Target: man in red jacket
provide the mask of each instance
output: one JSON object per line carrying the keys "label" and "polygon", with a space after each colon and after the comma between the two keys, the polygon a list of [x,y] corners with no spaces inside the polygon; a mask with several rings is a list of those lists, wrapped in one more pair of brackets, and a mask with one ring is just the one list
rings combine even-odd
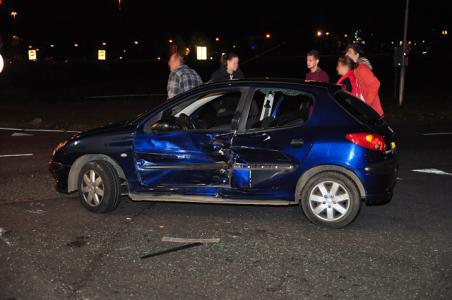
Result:
{"label": "man in red jacket", "polygon": [[346,55],[352,59],[357,65],[354,71],[356,77],[363,97],[365,102],[375,110],[382,117],[384,113],[380,101],[379,95],[378,94],[380,86],[380,82],[377,78],[372,71],[372,67],[368,59],[362,57],[363,51],[360,45],[356,44],[351,44],[347,49]]}

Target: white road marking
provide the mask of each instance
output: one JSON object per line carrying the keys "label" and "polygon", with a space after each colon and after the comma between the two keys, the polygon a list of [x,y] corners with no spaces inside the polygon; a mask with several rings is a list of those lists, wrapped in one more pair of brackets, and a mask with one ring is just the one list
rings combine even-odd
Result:
{"label": "white road marking", "polygon": [[194,243],[205,243],[203,244],[210,243],[217,243],[221,240],[219,238],[203,239],[182,238],[172,237],[168,237],[164,236],[161,241],[164,242],[187,243],[185,244]]}
{"label": "white road marking", "polygon": [[10,154],[0,155],[0,158],[13,157],[20,157],[29,156],[33,156],[33,153],[27,153],[25,154]]}
{"label": "white road marking", "polygon": [[425,133],[422,135],[427,136],[442,135],[452,135],[452,132],[438,132],[436,133]]}
{"label": "white road marking", "polygon": [[10,136],[15,137],[29,136],[33,136],[33,134],[26,133],[16,132],[15,132]]}
{"label": "white road marking", "polygon": [[414,172],[425,173],[441,175],[447,175],[452,176],[452,173],[450,173],[437,169],[431,168],[429,169],[417,169],[411,170]]}
{"label": "white road marking", "polygon": [[12,128],[4,128],[0,127],[0,130],[9,131],[19,131],[38,132],[52,132],[71,133],[78,133],[81,131],[67,130],[49,129],[30,129]]}

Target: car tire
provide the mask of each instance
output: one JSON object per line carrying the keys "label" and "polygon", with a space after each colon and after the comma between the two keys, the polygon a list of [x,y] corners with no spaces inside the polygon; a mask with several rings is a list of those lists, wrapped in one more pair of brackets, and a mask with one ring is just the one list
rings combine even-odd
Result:
{"label": "car tire", "polygon": [[349,177],[337,172],[322,172],[310,178],[303,187],[297,187],[297,194],[302,210],[306,216],[312,223],[326,227],[333,228],[341,228],[346,226],[352,222],[357,216],[360,210],[361,204],[360,193],[354,182]]}
{"label": "car tire", "polygon": [[119,176],[113,167],[108,162],[102,161],[91,161],[84,165],[80,170],[78,181],[80,203],[87,209],[96,213],[105,213],[116,209],[119,204],[121,193]]}

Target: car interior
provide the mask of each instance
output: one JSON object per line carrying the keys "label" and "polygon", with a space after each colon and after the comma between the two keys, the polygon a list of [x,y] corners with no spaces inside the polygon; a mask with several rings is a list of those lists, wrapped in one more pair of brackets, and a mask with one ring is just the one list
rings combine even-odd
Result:
{"label": "car interior", "polygon": [[312,112],[314,103],[313,96],[296,90],[276,89],[260,89],[255,92],[251,105],[246,126],[247,129],[260,129],[278,127],[289,126],[297,124],[302,124],[308,120]]}

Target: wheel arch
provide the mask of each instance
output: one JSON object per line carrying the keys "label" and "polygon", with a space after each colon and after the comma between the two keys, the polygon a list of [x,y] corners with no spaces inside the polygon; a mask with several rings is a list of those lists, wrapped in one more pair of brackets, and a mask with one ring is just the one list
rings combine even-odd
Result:
{"label": "wheel arch", "polygon": [[331,171],[340,173],[346,176],[352,180],[355,184],[358,189],[361,199],[365,199],[366,195],[365,189],[361,181],[356,174],[352,171],[344,167],[336,165],[320,165],[307,170],[303,174],[300,178],[297,183],[295,195],[295,201],[298,203],[300,199],[299,195],[306,184],[309,180],[311,178],[318,173]]}
{"label": "wheel arch", "polygon": [[126,177],[122,169],[116,161],[109,156],[104,154],[85,154],[76,159],[72,165],[69,172],[68,179],[68,193],[74,192],[74,191],[78,190],[77,182],[80,171],[83,166],[87,163],[92,161],[101,160],[108,162],[115,170],[117,173],[119,178],[126,180]]}

